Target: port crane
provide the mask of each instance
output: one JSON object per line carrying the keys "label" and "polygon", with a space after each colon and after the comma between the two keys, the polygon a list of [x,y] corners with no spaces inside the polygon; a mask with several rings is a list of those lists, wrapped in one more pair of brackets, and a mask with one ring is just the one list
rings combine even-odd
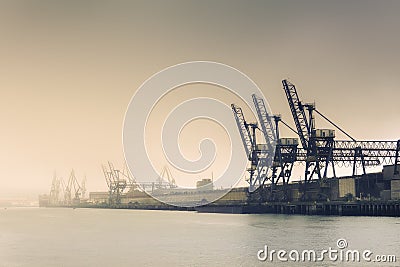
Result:
{"label": "port crane", "polygon": [[140,183],[140,188],[144,191],[149,191],[153,194],[155,190],[167,190],[174,189],[178,188],[174,177],[173,177],[171,172],[167,165],[165,165],[158,176],[156,177],[155,182],[144,182]]}
{"label": "port crane", "polygon": [[50,191],[49,198],[49,203],[53,205],[56,205],[60,203],[60,200],[64,192],[63,193],[64,188],[62,188],[62,179],[57,177],[56,173],[54,173],[54,174]]}
{"label": "port crane", "polygon": [[177,188],[176,182],[167,166],[163,168],[160,175],[156,178],[155,182],[138,183],[131,175],[128,168],[126,162],[122,171],[114,168],[114,165],[110,162],[108,162],[107,165],[102,165],[104,176],[108,187],[109,197],[109,203],[118,205],[121,204],[121,200],[124,193],[135,191],[133,190],[145,191],[150,189],[152,193],[157,189],[172,189]]}
{"label": "port crane", "polygon": [[86,198],[86,190],[87,192],[86,185],[86,175],[85,175],[81,183],[81,198],[84,199]]}
{"label": "port crane", "polygon": [[[267,149],[267,145],[257,144],[256,135],[256,129],[260,129],[259,128],[257,123],[247,123],[244,116],[242,109],[238,106],[232,103],[231,106],[239,131],[244,147],[247,157],[251,164],[248,170],[250,176],[248,180],[250,193],[258,188],[263,186],[266,182],[268,170],[268,162],[272,157],[267,153],[271,151]],[[270,146],[273,150],[272,144],[270,142]]]}
{"label": "port crane", "polygon": [[107,185],[109,189],[109,203],[112,204],[121,204],[121,197],[123,192],[127,186],[128,184],[127,180],[125,177],[121,177],[121,172],[120,171],[115,169],[113,164],[110,162],[108,162],[108,168],[104,165],[102,165],[102,167],[104,175]]}
{"label": "port crane", "polygon": [[[252,97],[259,123],[247,123],[242,110],[237,104],[231,104],[232,109],[247,157],[250,162],[250,166],[248,170],[250,176],[248,180],[250,193],[258,188],[263,188],[268,180],[271,184],[271,191],[275,190],[275,186],[279,183],[283,183],[284,187],[289,182],[294,164],[296,160],[298,142],[296,138],[280,138],[279,124],[283,124],[293,130],[289,125],[282,120],[280,115],[270,115],[263,98],[253,94]],[[265,140],[265,144],[257,143],[256,136],[256,130],[260,130]]]}
{"label": "port crane", "polygon": [[[292,174],[293,165],[297,163],[305,165],[304,177],[303,196],[306,196],[307,186],[316,177],[322,187],[328,176],[330,170],[336,178],[336,167],[352,167],[352,175],[356,175],[357,167],[361,167],[366,175],[366,167],[384,164],[394,164],[394,175],[399,175],[400,167],[400,141],[358,141],[345,131],[316,108],[315,103],[303,103],[300,99],[295,85],[284,79],[282,84],[293,119],[295,125],[295,129],[282,120],[280,115],[270,115],[263,99],[254,94],[252,96],[259,123],[247,123],[242,110],[239,106],[232,104],[231,106],[250,166],[248,170],[250,176],[248,180],[250,193],[259,187],[264,187],[266,182],[271,181],[271,192],[280,181],[283,185],[283,191]],[[335,129],[317,129],[315,122],[315,113],[345,135],[349,140],[335,140]],[[299,137],[297,138],[280,138],[279,128],[282,124],[287,127]],[[256,130],[260,130],[264,136],[265,144],[258,144],[256,138]],[[266,167],[271,165],[272,160],[272,168]]]}
{"label": "port crane", "polygon": [[162,170],[159,177],[157,179],[157,188],[171,188],[169,189],[177,188],[176,182],[170,170],[167,165],[165,165]]}
{"label": "port crane", "polygon": [[[305,162],[305,168],[304,179],[305,183],[310,182],[316,175],[319,180],[323,180],[327,178],[329,167],[332,167],[333,177],[336,177],[335,166],[352,166],[353,176],[356,176],[357,167],[361,167],[365,175],[367,166],[377,166],[384,163],[395,165],[395,171],[394,175],[398,174],[400,140],[396,141],[358,141],[345,131],[316,108],[315,103],[304,103],[300,100],[295,85],[284,79],[282,83],[297,131],[296,132],[300,139],[302,148],[298,150],[297,157],[299,161]],[[346,136],[349,140],[336,140],[334,129],[317,129],[315,123],[315,114],[317,114]]]}
{"label": "port crane", "polygon": [[74,170],[72,170],[67,183],[64,190],[64,200],[66,205],[70,205],[73,204],[73,201],[79,201],[79,200],[81,197],[82,192],[82,188],[77,179],[75,175],[75,174]]}
{"label": "port crane", "polygon": [[252,97],[254,105],[256,109],[258,119],[260,122],[262,132],[267,145],[268,155],[271,155],[273,159],[272,168],[272,172],[269,177],[266,177],[265,181],[270,179],[272,191],[277,183],[282,182],[284,186],[288,183],[292,172],[293,166],[296,160],[296,156],[298,143],[297,139],[293,138],[280,138],[279,125],[283,124],[288,127],[293,131],[294,130],[282,120],[280,115],[270,115],[263,98],[253,94]]}

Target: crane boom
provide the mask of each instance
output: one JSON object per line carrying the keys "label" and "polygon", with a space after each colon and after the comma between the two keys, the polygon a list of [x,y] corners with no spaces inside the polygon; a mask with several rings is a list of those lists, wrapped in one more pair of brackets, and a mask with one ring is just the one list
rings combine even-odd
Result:
{"label": "crane boom", "polygon": [[276,138],[277,140],[275,128],[270,115],[269,115],[266,107],[263,98],[259,97],[254,94],[252,96],[253,100],[257,113],[261,126],[262,131],[267,145],[268,146],[268,150],[272,156],[272,154],[276,145]]}
{"label": "crane boom", "polygon": [[292,84],[286,80],[282,81],[283,86],[289,105],[292,114],[303,148],[307,148],[308,144],[309,136],[309,127],[304,109],[304,107],[301,102],[297,93],[296,87]]}
{"label": "crane boom", "polygon": [[231,106],[239,131],[245,150],[248,159],[249,158],[251,157],[253,143],[249,129],[246,122],[241,108],[235,104],[231,104]]}

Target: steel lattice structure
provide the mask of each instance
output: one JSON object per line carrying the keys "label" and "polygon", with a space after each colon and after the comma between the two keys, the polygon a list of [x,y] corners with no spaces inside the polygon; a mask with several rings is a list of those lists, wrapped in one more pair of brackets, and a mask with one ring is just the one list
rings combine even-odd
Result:
{"label": "steel lattice structure", "polygon": [[294,121],[297,129],[297,132],[300,138],[303,147],[307,147],[309,143],[307,143],[309,139],[310,129],[306,116],[303,104],[301,102],[297,93],[297,91],[294,85],[285,80],[282,81],[285,91],[291,112],[292,112]]}
{"label": "steel lattice structure", "polygon": [[[357,167],[362,167],[364,175],[366,172],[365,167],[384,164],[394,164],[394,175],[398,175],[400,162],[400,141],[359,141],[355,139],[315,108],[315,104],[303,104],[300,99],[295,85],[283,79],[282,83],[292,115],[296,129],[292,128],[277,115],[273,116],[269,114],[263,99],[253,94],[252,98],[256,109],[260,127],[256,124],[247,124],[242,109],[236,105],[231,105],[248,159],[251,163],[249,170],[250,176],[249,183],[251,188],[263,186],[267,181],[271,181],[271,190],[279,182],[287,184],[291,176],[294,164],[305,164],[304,180],[306,185],[316,176],[321,182],[327,178],[329,168],[333,169],[333,177],[337,177],[335,167],[353,167],[353,177],[356,173]],[[316,129],[314,116],[315,112],[323,118],[351,140],[335,140],[334,130],[328,129]],[[288,138],[281,139],[279,135],[279,124],[285,125],[300,138],[301,148],[296,142],[290,143],[284,143]],[[256,129],[261,130],[265,140],[265,144],[256,144]],[[272,166],[271,171],[265,166]],[[273,147],[275,145],[275,151],[272,155]]]}
{"label": "steel lattice structure", "polygon": [[253,93],[252,97],[254,105],[256,109],[258,118],[260,123],[262,132],[264,136],[268,149],[271,155],[274,150],[276,145],[276,138],[277,140],[275,126],[269,113],[268,112],[265,104],[263,98],[259,97],[254,94]]}
{"label": "steel lattice structure", "polygon": [[[370,166],[377,166],[383,164],[395,164],[395,174],[397,174],[397,167],[399,160],[400,141],[357,141],[347,133],[316,109],[314,105],[306,104],[304,106],[300,100],[295,86],[287,81],[282,80],[283,88],[286,94],[289,106],[297,129],[297,133],[302,142],[302,147],[297,154],[297,161],[306,161],[305,180],[306,182],[312,179],[315,174],[321,179],[327,177],[327,167],[331,164],[335,178],[335,165],[353,166],[353,175],[355,175],[357,165],[361,166],[365,175],[365,167]],[[351,139],[352,140],[335,140],[333,136],[317,136],[314,119],[314,112],[318,114]],[[305,115],[304,109],[308,109],[308,119]],[[308,130],[307,135],[304,134],[306,129]],[[323,169],[323,175],[320,173]]]}
{"label": "steel lattice structure", "polygon": [[272,159],[271,154],[273,150],[274,143],[271,139],[268,149],[264,146],[257,146],[256,135],[256,129],[259,129],[257,123],[247,123],[244,117],[242,109],[238,105],[232,104],[231,106],[239,131],[247,157],[251,164],[248,170],[250,176],[248,180],[249,185],[249,189],[251,192],[265,184],[267,178],[267,174],[269,170],[268,166],[270,166]]}

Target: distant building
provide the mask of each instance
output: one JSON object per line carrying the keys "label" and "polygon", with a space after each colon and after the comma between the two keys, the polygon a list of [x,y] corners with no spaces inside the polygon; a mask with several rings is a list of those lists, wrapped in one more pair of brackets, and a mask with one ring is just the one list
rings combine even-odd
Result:
{"label": "distant building", "polygon": [[89,195],[89,202],[94,203],[108,203],[109,199],[109,192],[90,192]]}
{"label": "distant building", "polygon": [[196,182],[196,189],[200,191],[208,191],[213,190],[213,181],[210,179],[203,179]]}

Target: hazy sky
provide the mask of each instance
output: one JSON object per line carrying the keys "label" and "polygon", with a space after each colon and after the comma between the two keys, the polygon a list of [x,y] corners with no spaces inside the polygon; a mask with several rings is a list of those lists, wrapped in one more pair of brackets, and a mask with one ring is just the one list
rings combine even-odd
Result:
{"label": "hazy sky", "polygon": [[127,106],[136,89],[151,75],[168,66],[192,60],[209,60],[228,64],[244,72],[257,83],[266,95],[274,113],[281,113],[284,119],[293,125],[280,80],[288,78],[297,85],[302,99],[317,102],[316,107],[358,139],[379,139],[388,140],[400,138],[399,106],[400,86],[397,81],[400,70],[400,16],[400,1],[231,1],[24,1],[0,1],[0,118],[1,122],[0,155],[0,198],[15,197],[48,192],[54,171],[66,178],[73,167],[79,179],[86,173],[88,191],[106,189],[100,166],[109,160],[121,167],[123,162],[122,141],[122,123]]}

